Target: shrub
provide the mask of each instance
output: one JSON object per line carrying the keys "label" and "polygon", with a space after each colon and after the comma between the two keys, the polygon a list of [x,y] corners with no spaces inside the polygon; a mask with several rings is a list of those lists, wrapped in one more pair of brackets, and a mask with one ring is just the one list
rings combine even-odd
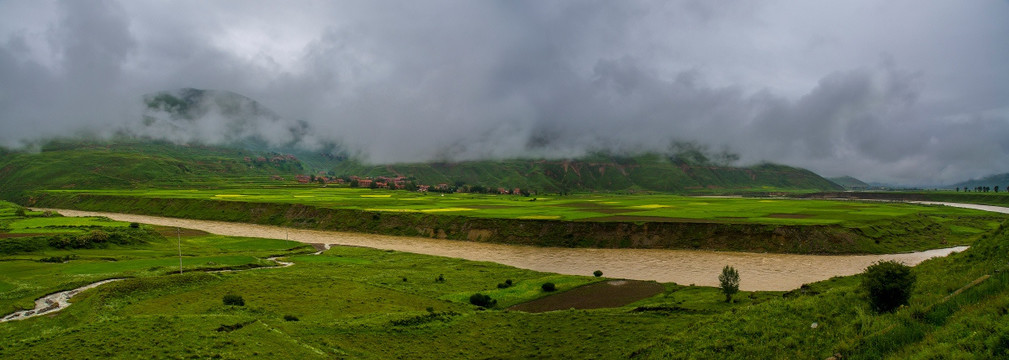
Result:
{"label": "shrub", "polygon": [[67,255],[65,256],[61,256],[63,257],[58,256],[43,258],[39,260],[40,262],[55,263],[62,263],[67,262],[74,259],[77,259],[77,255]]}
{"label": "shrub", "polygon": [[299,321],[299,318],[293,315],[287,314],[289,315],[284,315],[284,317],[283,317],[285,321]]}
{"label": "shrub", "polygon": [[129,224],[130,229],[131,228],[136,229],[140,227],[140,224],[135,222],[133,222]]}
{"label": "shrub", "polygon": [[548,282],[543,284],[542,283],[541,289],[542,287],[542,290],[547,292],[551,292],[556,290],[556,287],[554,283]]}
{"label": "shrub", "polygon": [[222,300],[224,305],[244,306],[245,304],[244,300],[241,296],[232,294],[228,294],[223,296]]}
{"label": "shrub", "polygon": [[21,207],[18,207],[15,211],[14,215],[18,217],[25,217],[26,215],[26,213],[25,208]]}
{"label": "shrub", "polygon": [[471,304],[483,307],[488,308],[492,307],[496,305],[497,301],[493,299],[488,295],[477,293],[471,296],[469,300]]}
{"label": "shrub", "polygon": [[435,282],[442,283],[446,282],[445,281],[445,277],[444,279],[443,274],[440,274],[435,280]]}
{"label": "shrub", "polygon": [[871,305],[878,312],[890,312],[907,303],[916,278],[909,267],[898,262],[892,261],[880,261],[869,266],[863,275],[861,286],[868,294]]}
{"label": "shrub", "polygon": [[726,264],[718,278],[719,279],[721,291],[726,295],[726,302],[732,302],[731,296],[737,292],[738,292],[740,279],[738,271],[732,267],[727,265]]}
{"label": "shrub", "polygon": [[41,250],[47,245],[46,240],[41,237],[28,237],[24,238],[14,238],[0,239],[0,254],[5,254],[26,253]]}
{"label": "shrub", "polygon": [[601,277],[603,274],[604,273],[600,270],[595,270],[593,273],[594,276],[597,277]]}

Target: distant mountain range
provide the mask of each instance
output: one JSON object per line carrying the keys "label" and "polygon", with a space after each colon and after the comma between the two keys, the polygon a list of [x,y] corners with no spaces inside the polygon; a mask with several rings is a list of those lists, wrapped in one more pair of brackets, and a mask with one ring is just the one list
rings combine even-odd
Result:
{"label": "distant mountain range", "polygon": [[377,165],[366,165],[351,161],[341,162],[334,170],[335,175],[380,176],[405,176],[427,184],[443,183],[452,186],[466,184],[493,188],[498,187],[527,189],[552,192],[587,191],[654,191],[684,193],[763,192],[804,190],[811,191],[835,191],[843,188],[808,170],[781,165],[766,164],[744,167],[678,161],[677,157],[652,153],[627,156],[596,154],[577,159],[548,160],[544,159],[525,159],[472,161],[453,163],[428,163]]}
{"label": "distant mountain range", "polygon": [[[606,191],[652,191],[686,193],[815,191],[838,191],[843,187],[808,170],[773,164],[738,167],[730,165],[739,157],[727,152],[711,153],[703,146],[690,143],[677,143],[670,147],[669,153],[615,154],[600,152],[574,159],[518,159],[378,165],[364,164],[351,157],[339,144],[318,142],[308,122],[286,119],[254,100],[234,92],[187,88],[144,95],[143,101],[146,106],[142,119],[112,140],[60,139],[44,143],[38,152],[0,150],[0,196],[7,197],[35,189],[84,188],[124,188],[155,186],[212,186],[240,177],[307,174],[350,177],[404,176],[419,184],[519,189],[539,192]],[[310,151],[304,142],[313,143]]]}
{"label": "distant mountain range", "polygon": [[968,188],[985,187],[985,186],[993,188],[997,185],[1002,192],[1005,189],[1009,189],[1009,173],[998,174],[990,175],[980,179],[974,179],[946,186],[948,188]]}

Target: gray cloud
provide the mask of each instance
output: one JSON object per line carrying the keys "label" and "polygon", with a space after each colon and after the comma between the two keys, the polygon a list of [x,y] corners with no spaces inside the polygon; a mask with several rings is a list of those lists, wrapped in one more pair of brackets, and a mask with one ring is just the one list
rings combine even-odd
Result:
{"label": "gray cloud", "polygon": [[[544,156],[576,156],[597,148],[624,151],[664,150],[671,140],[692,140],[741,153],[744,162],[771,161],[806,167],[828,176],[849,174],[869,181],[935,184],[1009,170],[1009,87],[1007,2],[846,1],[842,2],[569,1],[291,2],[61,2],[0,2],[0,143],[15,147],[26,139],[70,133],[83,129],[101,133],[123,128],[179,141],[222,142],[243,134],[282,144],[300,130],[306,148],[335,141],[373,162]],[[142,94],[185,87],[227,90],[250,96],[280,114],[247,122],[241,130],[215,110],[188,129],[165,119],[155,127],[142,128]]]}

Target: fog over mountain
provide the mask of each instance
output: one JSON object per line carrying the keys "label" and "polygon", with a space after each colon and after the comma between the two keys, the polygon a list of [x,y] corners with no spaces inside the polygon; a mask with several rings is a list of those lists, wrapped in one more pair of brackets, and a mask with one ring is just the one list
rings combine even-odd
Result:
{"label": "fog over mountain", "polygon": [[[869,182],[941,184],[1009,170],[1009,1],[705,1],[290,1],[155,2],[151,1],[0,1],[0,144],[13,147],[46,136],[125,131],[182,142],[220,143],[250,136],[280,145],[297,138],[298,145],[309,149],[337,143],[373,163],[528,156],[576,156],[595,149],[623,151],[665,150],[672,140],[690,140],[739,153],[744,164],[765,160],[809,168],[826,176],[851,175]],[[207,89],[246,95],[273,112],[265,118],[236,125],[212,108],[189,122],[151,116],[144,95],[184,88]]]}

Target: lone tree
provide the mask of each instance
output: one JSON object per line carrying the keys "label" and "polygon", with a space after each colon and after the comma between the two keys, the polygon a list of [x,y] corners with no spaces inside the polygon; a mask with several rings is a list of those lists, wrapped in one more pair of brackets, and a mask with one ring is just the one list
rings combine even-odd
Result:
{"label": "lone tree", "polygon": [[871,306],[878,312],[890,312],[907,303],[916,278],[909,267],[898,262],[892,260],[877,262],[867,268],[864,274],[861,285],[868,293]]}
{"label": "lone tree", "polygon": [[726,296],[726,302],[731,302],[732,295],[738,292],[740,278],[737,270],[730,266],[726,265],[723,269],[721,275],[718,276],[721,290]]}

